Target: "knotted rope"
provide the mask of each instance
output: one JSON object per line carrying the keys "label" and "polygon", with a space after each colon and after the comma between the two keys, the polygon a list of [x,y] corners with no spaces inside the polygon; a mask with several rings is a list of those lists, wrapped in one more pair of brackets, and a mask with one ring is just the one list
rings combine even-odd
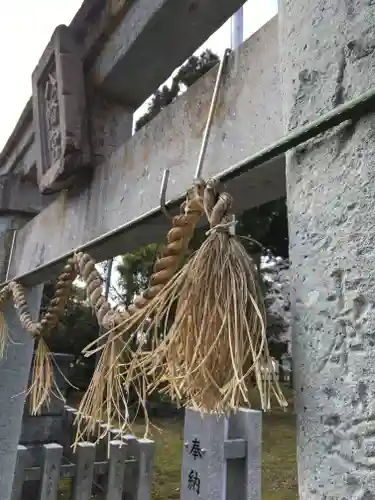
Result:
{"label": "knotted rope", "polygon": [[[172,220],[173,227],[169,232],[167,238],[167,244],[154,267],[154,272],[150,280],[150,286],[133,304],[126,313],[121,315],[122,321],[116,321],[112,329],[107,332],[96,341],[85,348],[84,353],[89,356],[101,350],[101,354],[89,386],[81,402],[77,415],[77,441],[83,435],[95,436],[97,429],[98,421],[106,421],[108,430],[114,422],[128,421],[129,417],[127,400],[130,393],[124,388],[122,381],[122,374],[123,366],[126,361],[127,346],[131,344],[136,334],[134,328],[140,316],[147,318],[152,311],[153,301],[168,283],[180,266],[182,257],[187,251],[189,242],[203,213],[201,197],[203,186],[198,184],[188,192],[186,200],[181,209],[181,213]],[[130,328],[123,326],[130,323]]]}
{"label": "knotted rope", "polygon": [[[201,203],[197,202],[200,196],[201,186],[197,185],[194,189],[194,196],[189,192],[186,200],[182,207],[179,215],[172,219],[172,228],[167,235],[167,244],[155,264],[149,287],[124,311],[113,310],[103,294],[103,281],[97,269],[95,260],[91,258],[89,254],[81,252],[74,254],[67,262],[58,278],[54,295],[42,317],[37,321],[33,320],[28,307],[25,290],[20,283],[12,281],[0,291],[0,311],[4,310],[8,302],[12,299],[22,326],[37,341],[37,347],[34,359],[31,384],[29,389],[31,410],[31,414],[38,414],[44,405],[49,403],[54,385],[52,363],[52,356],[44,340],[57,324],[63,314],[72,291],[73,283],[77,276],[81,277],[86,285],[86,292],[87,298],[96,315],[99,324],[108,330],[115,328],[132,315],[147,307],[151,300],[160,292],[176,271],[202,214]],[[8,333],[3,314],[0,314],[0,358],[4,354]]]}
{"label": "knotted rope", "polygon": [[[120,404],[119,393],[126,399],[132,388],[137,394],[146,418],[146,434],[148,427],[146,400],[154,390],[161,390],[169,394],[171,398],[202,411],[224,413],[233,411],[243,404],[249,404],[248,389],[251,384],[258,388],[263,409],[269,409],[271,402],[271,391],[282,406],[286,404],[276,380],[264,377],[264,371],[270,364],[265,328],[265,309],[258,280],[258,272],[254,263],[233,231],[234,223],[229,213],[233,199],[226,193],[218,194],[214,181],[208,181],[204,188],[203,195],[197,199],[197,204],[205,214],[210,226],[207,239],[196,253],[169,281],[149,303],[146,310],[139,311],[112,331],[104,349],[108,349],[117,342],[121,344],[116,358],[112,358],[112,365],[107,365],[107,372],[101,380],[106,379],[107,400],[112,398],[114,408]],[[79,409],[77,441],[86,433],[93,430],[93,422],[101,417],[95,409],[91,399],[89,406],[86,399]],[[113,425],[123,430],[131,429],[131,420],[126,408],[124,412],[113,411],[107,412],[106,419],[109,428]],[[86,355],[91,355],[103,347],[96,348],[92,343],[86,350]],[[92,398],[95,391],[91,388],[89,392]],[[97,381],[96,391],[101,387]],[[97,391],[95,397],[101,399]]]}
{"label": "knotted rope", "polygon": [[[265,334],[265,309],[259,286],[256,267],[234,232],[235,223],[229,213],[233,199],[226,193],[218,194],[215,182],[210,181],[205,184],[197,183],[189,193],[179,215],[173,219],[173,226],[167,237],[167,245],[155,264],[149,287],[126,311],[114,311],[102,293],[102,280],[95,266],[95,261],[86,253],[78,252],[69,259],[57,281],[54,297],[39,321],[33,321],[28,308],[24,289],[19,283],[11,282],[0,291],[0,312],[12,297],[22,325],[38,342],[30,388],[32,413],[38,413],[50,397],[53,385],[51,356],[44,339],[56,325],[66,306],[75,279],[78,274],[85,281],[88,300],[95,312],[99,323],[109,331],[83,351],[88,356],[102,350],[101,356],[89,388],[82,401],[77,417],[78,426],[77,441],[84,434],[95,434],[98,420],[106,420],[109,428],[114,424],[124,430],[130,423],[127,402],[131,386],[135,389],[147,416],[146,399],[155,390],[164,390],[173,399],[200,410],[229,413],[244,404],[249,404],[248,395],[249,382],[258,386],[262,409],[269,409],[272,391],[281,406],[287,405],[276,380],[264,375],[271,364]],[[202,213],[206,215],[210,227],[205,242],[192,258],[176,273]],[[4,348],[6,329],[3,316],[0,316],[0,351]]]}

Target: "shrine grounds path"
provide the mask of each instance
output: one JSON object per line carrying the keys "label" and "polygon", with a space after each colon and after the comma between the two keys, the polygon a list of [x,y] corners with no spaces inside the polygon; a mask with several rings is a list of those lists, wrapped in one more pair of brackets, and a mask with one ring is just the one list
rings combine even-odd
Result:
{"label": "shrine grounds path", "polygon": [[[289,388],[283,387],[284,393],[289,402],[289,408],[287,412],[278,409],[275,404],[271,413],[263,415],[262,500],[297,500],[296,438],[295,425],[295,417],[293,405],[293,393]],[[183,421],[181,417],[163,419],[152,419],[153,423],[161,430],[152,430],[152,437],[156,442],[156,450],[153,480],[154,485],[153,500],[179,500],[179,493],[181,469],[181,459],[183,443]],[[68,484],[62,484],[60,500],[68,500]],[[139,423],[133,429],[141,435],[143,424]],[[256,395],[254,393],[252,403],[254,407],[258,408]]]}

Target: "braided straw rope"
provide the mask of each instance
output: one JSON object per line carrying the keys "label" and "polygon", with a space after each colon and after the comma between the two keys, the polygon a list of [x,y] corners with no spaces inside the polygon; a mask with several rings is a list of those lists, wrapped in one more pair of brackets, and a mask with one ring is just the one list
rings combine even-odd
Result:
{"label": "braided straw rope", "polygon": [[4,307],[6,300],[12,298],[20,320],[21,326],[33,336],[37,342],[37,347],[33,361],[32,376],[31,384],[27,394],[30,395],[30,410],[32,414],[36,414],[40,413],[42,406],[49,403],[53,386],[59,392],[57,387],[54,383],[52,361],[47,344],[45,342],[44,338],[56,325],[60,317],[64,310],[69,297],[76,274],[73,260],[69,259],[57,281],[55,294],[41,320],[36,322],[32,318],[28,307],[24,288],[17,282],[10,282],[1,292],[0,296],[5,298],[0,301],[1,307]]}
{"label": "braided straw rope", "polygon": [[34,337],[45,335],[55,327],[60,317],[64,310],[72,289],[72,285],[76,275],[74,259],[69,259],[57,281],[55,294],[43,316],[40,321],[34,321],[31,316],[27,303],[25,290],[19,282],[12,281],[1,290],[0,295],[0,310],[3,310],[10,298],[13,297],[13,301],[19,317],[22,327]]}
{"label": "braided straw rope", "polygon": [[[210,181],[204,186],[203,205],[210,227],[207,238],[200,248],[149,304],[147,315],[139,314],[127,319],[121,327],[111,333],[111,341],[122,343],[122,351],[119,356],[122,363],[121,369],[114,363],[124,394],[129,395],[131,388],[137,393],[146,418],[146,435],[148,431],[146,400],[156,389],[166,392],[172,399],[201,411],[228,414],[243,405],[250,405],[248,391],[250,384],[258,387],[262,410],[270,409],[272,394],[283,408],[288,405],[274,376],[263,376],[271,364],[267,343],[265,321],[265,308],[258,280],[259,276],[255,264],[233,232],[233,223],[229,211],[233,199],[226,193],[218,194],[214,181]],[[136,327],[143,332],[143,338],[152,338],[152,346],[141,340],[133,351],[130,342],[124,342],[124,336],[129,339],[129,332]],[[108,426],[114,424],[124,430],[132,427],[129,415],[125,412],[117,422],[108,417]],[[82,414],[92,415],[87,407],[82,407]]]}
{"label": "braided straw rope", "polygon": [[[64,311],[72,291],[73,283],[78,275],[82,278],[86,285],[87,298],[97,317],[98,323],[106,329],[111,329],[123,323],[125,319],[145,308],[169,281],[179,267],[181,259],[188,247],[189,241],[202,214],[202,203],[198,203],[201,186],[197,185],[194,189],[194,197],[189,194],[180,214],[172,219],[172,227],[167,236],[167,244],[155,264],[149,288],[141,294],[127,310],[121,312],[113,310],[103,294],[103,281],[96,268],[96,262],[86,253],[80,252],[73,255],[67,262],[58,278],[54,295],[40,321],[33,320],[28,307],[24,288],[20,283],[12,281],[0,291],[0,311],[4,310],[8,301],[12,298],[22,326],[38,343],[34,359],[31,384],[29,389],[31,414],[39,414],[44,404],[49,403],[54,384],[52,364],[52,356],[46,344],[44,339],[56,326]],[[4,314],[0,314],[0,358],[3,354],[8,336],[8,331],[4,318]]]}
{"label": "braided straw rope", "polygon": [[130,314],[134,314],[149,304],[169,281],[173,276],[180,266],[182,257],[185,255],[190,241],[195,231],[195,229],[204,212],[202,203],[203,185],[198,182],[188,193],[185,203],[181,207],[182,213],[172,219],[172,227],[167,236],[167,245],[163,250],[160,258],[156,261],[153,274],[150,280],[150,287],[133,301],[135,302],[128,308]]}
{"label": "braided straw rope", "polygon": [[[128,392],[123,391],[122,376],[123,354],[127,352],[127,346],[131,344],[136,334],[135,329],[141,318],[147,318],[152,312],[154,300],[168,283],[176,272],[188,248],[188,244],[203,213],[203,185],[198,183],[188,192],[186,200],[182,206],[180,215],[173,218],[173,227],[167,235],[167,244],[160,257],[155,264],[149,287],[142,295],[135,300],[125,313],[120,313],[117,317],[120,321],[114,321],[112,329],[83,350],[87,357],[102,351],[90,384],[80,404],[77,414],[77,442],[83,437],[96,435],[98,421],[106,421],[108,431],[113,423],[127,422],[129,417],[127,402]],[[111,326],[107,321],[106,326]]]}

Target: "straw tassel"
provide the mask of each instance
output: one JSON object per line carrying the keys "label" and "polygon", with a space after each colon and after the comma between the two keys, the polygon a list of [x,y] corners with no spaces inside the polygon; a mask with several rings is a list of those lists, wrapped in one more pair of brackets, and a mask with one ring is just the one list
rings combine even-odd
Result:
{"label": "straw tassel", "polygon": [[[202,186],[198,184],[188,195],[179,215],[173,218],[173,226],[167,236],[167,244],[155,264],[153,274],[150,280],[149,288],[141,294],[125,312],[119,314],[114,322],[110,323],[104,319],[99,320],[109,331],[84,349],[85,356],[90,356],[100,352],[100,358],[97,364],[93,377],[79,407],[76,420],[77,430],[76,442],[87,435],[97,437],[98,420],[104,420],[107,424],[107,432],[114,424],[117,428],[124,429],[128,427],[130,418],[127,402],[131,388],[124,381],[123,366],[129,361],[128,354],[139,330],[138,325],[152,313],[153,301],[169,282],[180,266],[181,260],[188,248],[188,244],[203,213],[203,208],[201,196]],[[130,386],[141,395],[144,388],[136,385]],[[85,277],[86,283],[89,277],[85,275],[85,270],[80,267],[80,274]]]}
{"label": "straw tassel", "polygon": [[205,242],[181,270],[156,297],[153,304],[153,316],[146,328],[146,333],[151,334],[164,322],[164,330],[161,336],[154,335],[152,350],[146,350],[141,344],[124,368],[124,382],[127,388],[136,382],[139,388],[146,386],[146,390],[142,393],[143,405],[150,394],[156,390],[162,390],[178,402],[204,412],[229,413],[244,405],[249,405],[249,387],[254,384],[259,391],[262,409],[270,409],[270,393],[274,394],[279,404],[284,408],[287,403],[276,380],[272,377],[265,380],[264,371],[271,363],[266,339],[265,308],[258,279],[258,272],[254,263],[234,233],[234,222],[228,213],[233,199],[226,193],[217,194],[215,182],[209,181],[205,187],[203,199],[205,212],[210,225]]}

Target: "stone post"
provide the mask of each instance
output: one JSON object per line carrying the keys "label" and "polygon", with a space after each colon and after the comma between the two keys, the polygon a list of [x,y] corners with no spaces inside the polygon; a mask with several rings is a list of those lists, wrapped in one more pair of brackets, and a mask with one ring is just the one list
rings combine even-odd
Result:
{"label": "stone post", "polygon": [[[298,418],[298,454],[299,496],[301,500],[363,500],[375,498],[375,338],[374,334],[375,320],[375,115],[371,113],[334,129],[289,152],[287,156],[287,189],[293,286],[293,372]],[[340,0],[279,0],[279,23],[285,132],[298,127],[369,89],[375,84],[375,2],[367,0],[346,1]]]}
{"label": "stone post", "polygon": [[[7,344],[5,356],[0,362],[0,406],[1,410],[0,417],[0,484],[1,500],[10,500],[17,453],[17,448],[21,431],[23,410],[32,357],[34,341],[28,332],[21,327],[18,316],[13,307],[9,305],[5,314],[5,319],[13,340]],[[38,316],[43,286],[34,288],[26,293],[30,311],[35,320]]]}
{"label": "stone post", "polygon": [[[22,329],[15,310],[10,303],[5,313],[5,318],[11,338],[6,347],[4,358],[0,360],[0,494],[1,500],[10,500],[18,444],[22,426],[22,417],[34,343],[30,335]],[[44,206],[35,182],[31,180],[26,181],[21,174],[9,173],[0,177],[0,280],[1,284],[6,278],[9,259],[11,255],[14,231],[19,229],[29,221]],[[34,318],[38,317],[43,286],[39,286],[28,291],[27,298],[30,310]]]}
{"label": "stone post", "polygon": [[206,500],[261,500],[261,427],[262,417],[261,412],[248,409],[241,409],[235,414],[228,418],[211,414],[202,414],[191,409],[186,409],[184,431],[184,447],[183,452],[180,500],[191,500],[202,497]]}

